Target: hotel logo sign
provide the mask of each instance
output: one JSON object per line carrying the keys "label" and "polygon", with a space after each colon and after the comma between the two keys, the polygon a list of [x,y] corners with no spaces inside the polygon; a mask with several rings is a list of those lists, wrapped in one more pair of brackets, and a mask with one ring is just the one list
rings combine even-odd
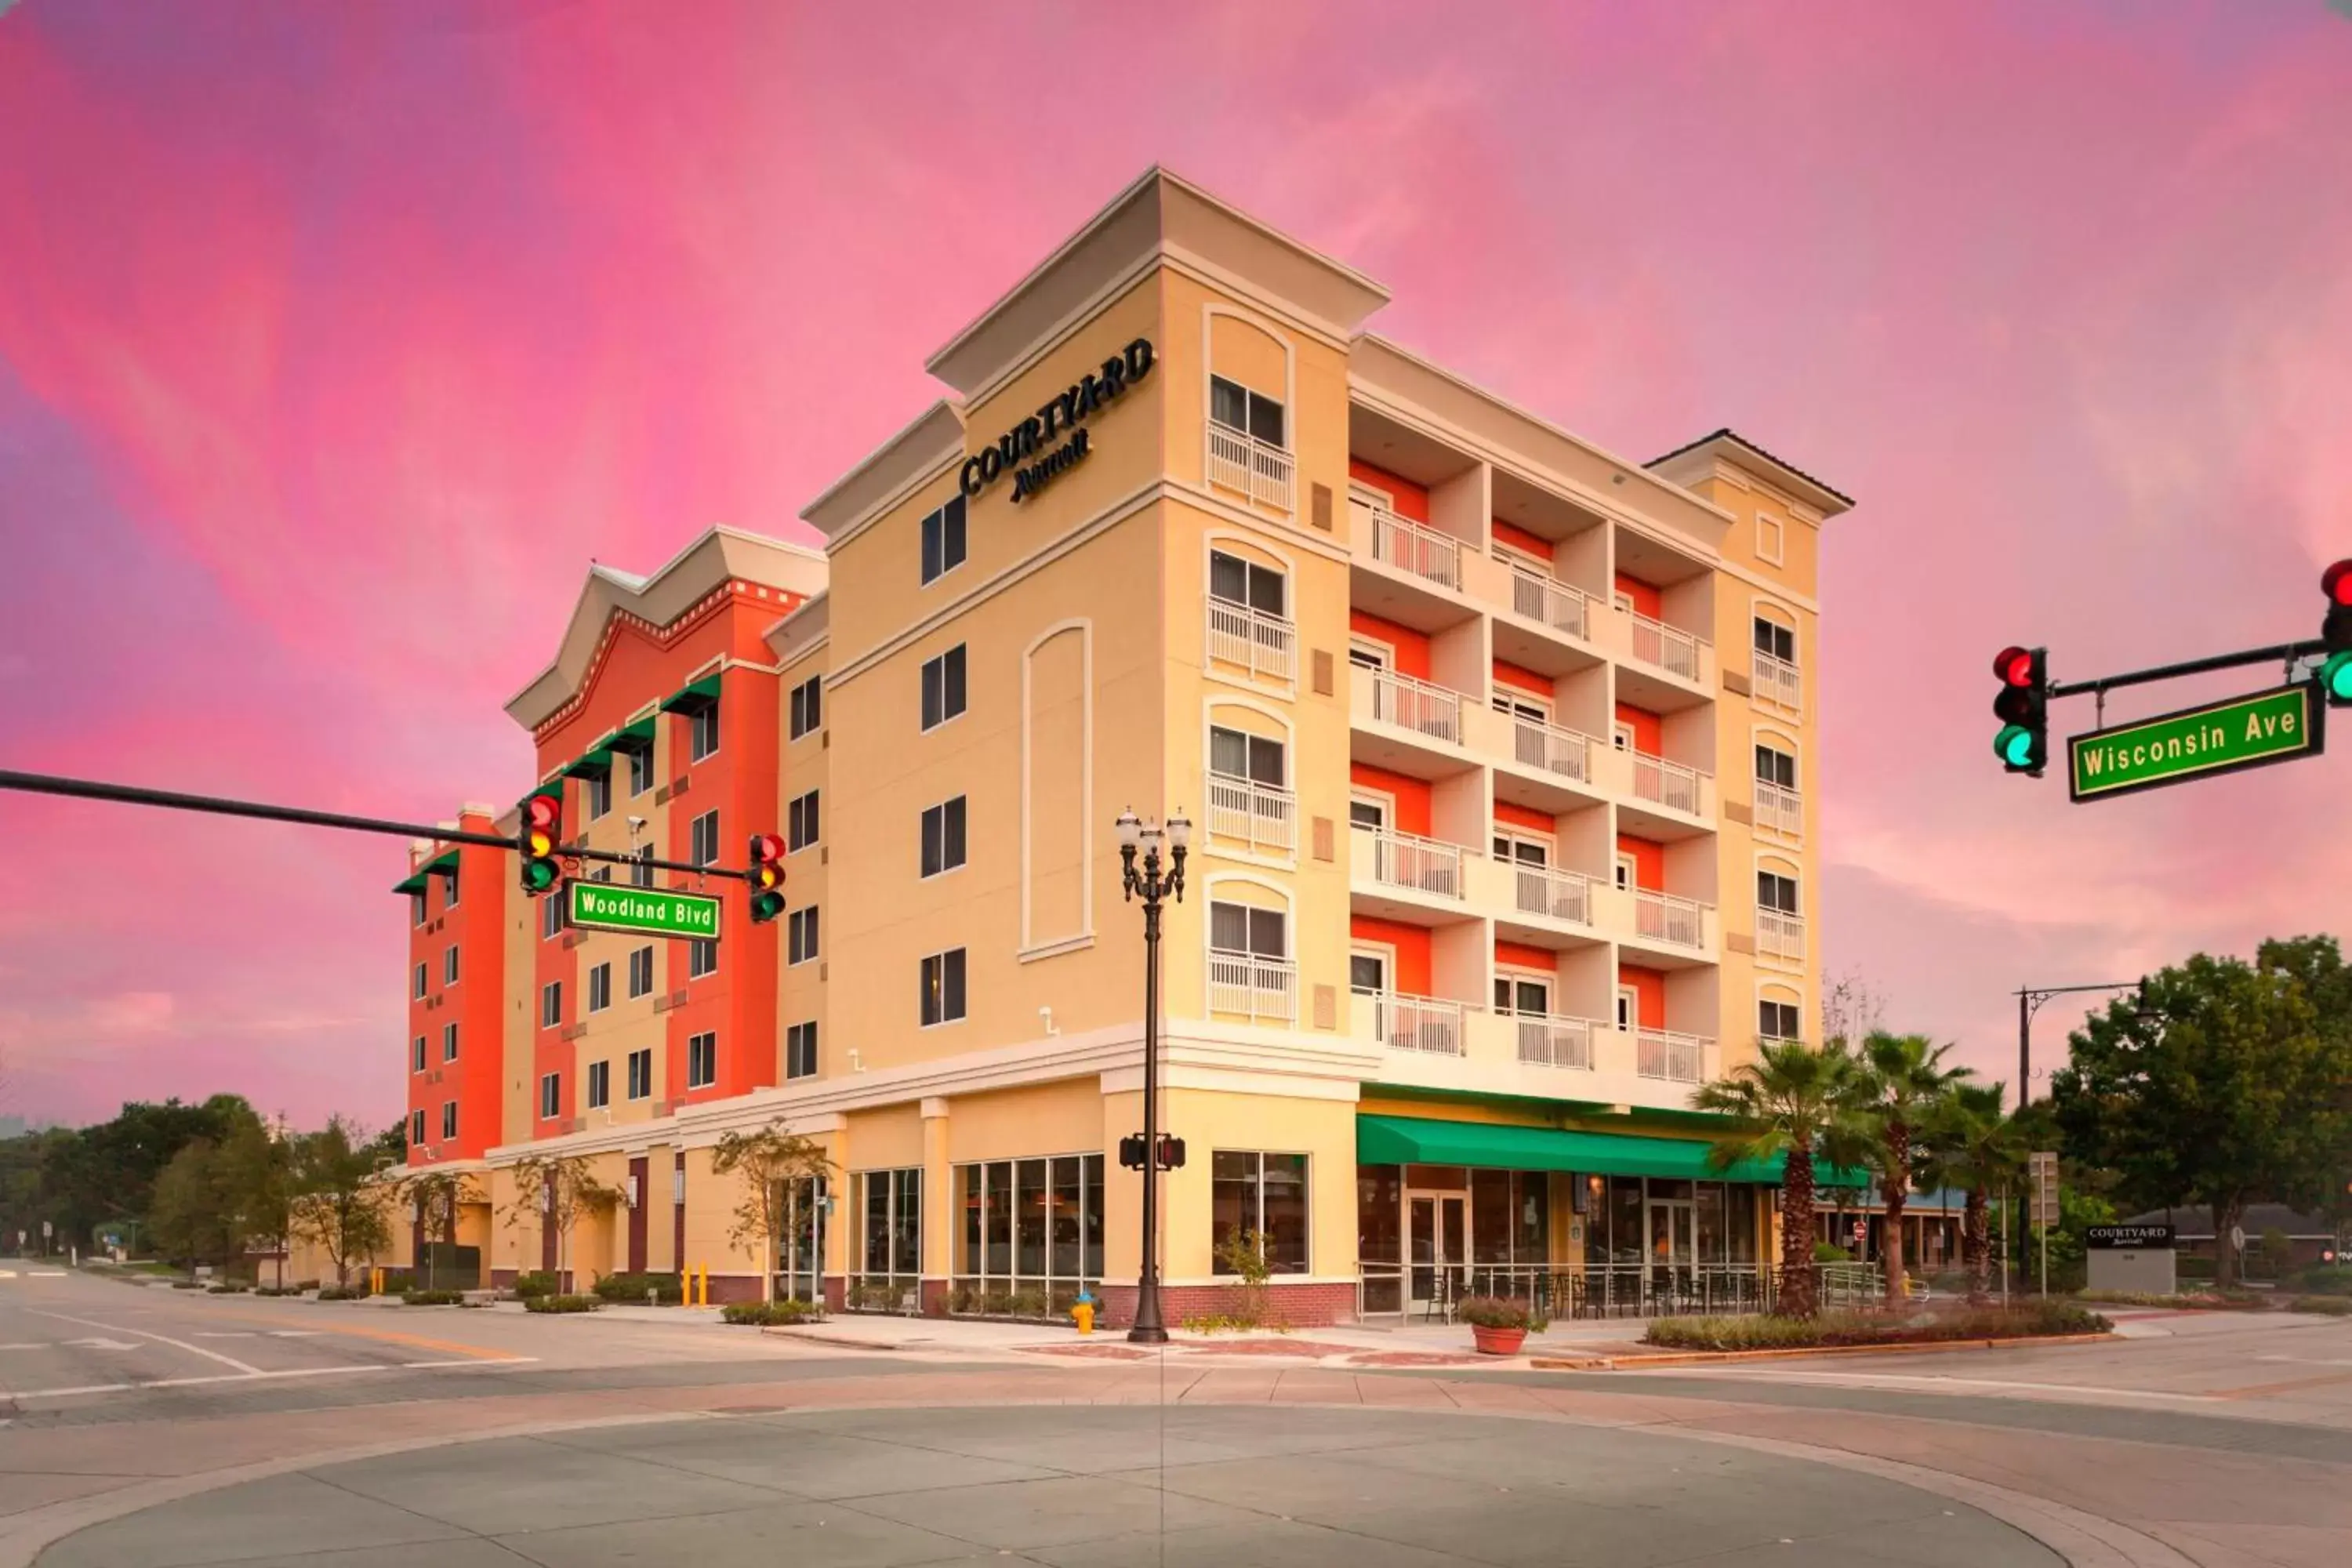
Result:
{"label": "hotel logo sign", "polygon": [[715,941],[719,933],[719,900],[715,897],[573,879],[566,884],[567,922],[575,928]]}
{"label": "hotel logo sign", "polygon": [[2097,799],[2320,753],[2324,748],[2324,709],[2311,683],[2287,686],[2068,739],[2070,797],[2076,802]]}
{"label": "hotel logo sign", "polygon": [[1139,338],[1076,383],[964,462],[958,479],[961,495],[973,499],[1008,470],[1015,477],[1011,500],[1016,503],[1041,491],[1051,480],[1083,460],[1092,449],[1085,421],[1150,375],[1156,361],[1153,346],[1148,338]]}

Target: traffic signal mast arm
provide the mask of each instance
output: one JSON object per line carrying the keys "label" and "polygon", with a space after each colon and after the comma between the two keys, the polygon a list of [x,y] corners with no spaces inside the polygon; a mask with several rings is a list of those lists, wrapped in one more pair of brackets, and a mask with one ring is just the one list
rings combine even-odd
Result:
{"label": "traffic signal mast arm", "polygon": [[2329,650],[2326,642],[2315,639],[2225,654],[2085,680],[2050,683],[2045,689],[2046,696],[2053,699],[2099,693],[2111,689],[2181,678],[2223,669],[2278,662],[2289,668],[2304,659],[2324,655]]}
{"label": "traffic signal mast arm", "polygon": [[[0,769],[0,789],[164,808],[442,842],[516,850],[514,836],[478,833],[358,816]],[[644,867],[705,877],[748,880],[748,871],[561,845],[558,853],[567,858]]]}

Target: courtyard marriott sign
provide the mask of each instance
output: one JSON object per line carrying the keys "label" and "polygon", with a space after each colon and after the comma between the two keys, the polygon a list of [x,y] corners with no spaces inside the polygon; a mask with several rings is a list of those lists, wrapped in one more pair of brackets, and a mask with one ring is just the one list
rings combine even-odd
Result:
{"label": "courtyard marriott sign", "polygon": [[575,928],[708,940],[715,940],[719,934],[719,899],[710,896],[577,880],[566,884],[567,923]]}
{"label": "courtyard marriott sign", "polygon": [[[961,494],[972,499],[1007,470],[1013,472],[1015,483],[1010,500],[1015,503],[1042,490],[1052,479],[1084,459],[1090,451],[1090,433],[1081,426],[1095,413],[1149,375],[1155,363],[1153,345],[1148,338],[1139,338],[1087,374],[963,463],[959,478]],[[1059,447],[1051,447],[1058,435],[1067,432],[1067,437]]]}
{"label": "courtyard marriott sign", "polygon": [[2068,739],[2070,797],[2076,802],[2095,799],[2321,753],[2324,743],[2324,710],[2315,686],[2304,682]]}

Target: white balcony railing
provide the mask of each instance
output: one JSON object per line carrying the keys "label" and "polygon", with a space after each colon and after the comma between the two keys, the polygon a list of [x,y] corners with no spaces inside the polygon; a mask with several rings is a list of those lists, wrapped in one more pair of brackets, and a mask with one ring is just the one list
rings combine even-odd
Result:
{"label": "white balcony railing", "polygon": [[1756,946],[1759,956],[1801,963],[1805,956],[1805,921],[1801,915],[1759,909],[1757,919]]}
{"label": "white balcony railing", "polygon": [[1706,1055],[1713,1041],[1697,1036],[1643,1028],[1637,1035],[1637,1072],[1643,1078],[1687,1083],[1701,1082],[1706,1073]]}
{"label": "white balcony railing", "polygon": [[1758,648],[1752,655],[1752,674],[1753,694],[1757,700],[1769,702],[1790,711],[1801,711],[1802,703],[1801,675],[1797,666]]}
{"label": "white balcony railing", "polygon": [[1207,427],[1207,473],[1211,484],[1244,494],[1252,500],[1287,511],[1294,510],[1294,458],[1286,449],[1236,430],[1212,422]]}
{"label": "white balcony railing", "polygon": [[1455,743],[1462,742],[1461,693],[1392,670],[1362,669],[1358,678],[1370,683],[1370,718]]}
{"label": "white balcony railing", "polygon": [[1209,956],[1209,1006],[1213,1014],[1243,1016],[1254,1023],[1293,1023],[1296,1018],[1297,968],[1295,961],[1213,949]]}
{"label": "white balcony railing", "polygon": [[1296,851],[1296,802],[1292,790],[1223,774],[1212,773],[1209,778],[1207,830],[1212,837],[1240,840],[1252,849],[1288,855]]}
{"label": "white balcony railing", "polygon": [[1370,509],[1373,558],[1381,562],[1457,592],[1464,585],[1459,539],[1374,507]]}
{"label": "white balcony railing", "polygon": [[1520,763],[1589,784],[1593,780],[1592,751],[1596,742],[1590,735],[1514,715],[1514,756]]}
{"label": "white balcony railing", "polygon": [[1633,793],[1638,798],[1693,816],[1701,814],[1705,775],[1696,770],[1654,755],[1637,752],[1633,753]]}
{"label": "white balcony railing", "polygon": [[1590,1071],[1593,1065],[1593,1031],[1600,1026],[1589,1020],[1566,1016],[1521,1015],[1517,1017],[1519,1060],[1524,1063]]}
{"label": "white balcony railing", "polygon": [[1290,619],[1213,596],[1208,602],[1207,617],[1208,651],[1212,660],[1241,666],[1253,677],[1266,677],[1291,682],[1296,677],[1296,628]]}
{"label": "white balcony railing", "polygon": [[1593,884],[1591,879],[1575,872],[1509,862],[1515,879],[1515,906],[1522,912],[1583,924],[1593,923]]}
{"label": "white balcony railing", "polygon": [[1792,838],[1801,837],[1802,831],[1802,801],[1798,791],[1759,779],[1754,785],[1753,818],[1756,828]]}
{"label": "white balcony railing", "polygon": [[1589,601],[1581,592],[1512,561],[1497,556],[1509,568],[1512,584],[1512,608],[1516,614],[1583,640],[1591,637]]}
{"label": "white balcony railing", "polygon": [[1465,898],[1462,846],[1390,829],[1356,827],[1360,844],[1370,850],[1372,879],[1382,884],[1454,899]]}
{"label": "white balcony railing", "polygon": [[1386,1048],[1452,1056],[1464,1055],[1464,1006],[1459,1002],[1381,992],[1359,990],[1355,993],[1372,1002],[1375,1035]]}
{"label": "white balcony railing", "polygon": [[1699,649],[1705,639],[1631,610],[1627,613],[1632,625],[1632,653],[1634,659],[1688,680],[1698,680],[1701,661]]}
{"label": "white balcony railing", "polygon": [[1644,889],[1635,889],[1634,893],[1636,935],[1647,940],[1694,948],[1704,947],[1705,906],[1695,900]]}

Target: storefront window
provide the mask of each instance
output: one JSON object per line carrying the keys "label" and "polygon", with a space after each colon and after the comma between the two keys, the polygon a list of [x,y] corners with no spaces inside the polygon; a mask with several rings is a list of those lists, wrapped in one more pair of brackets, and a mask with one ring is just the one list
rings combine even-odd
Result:
{"label": "storefront window", "polygon": [[1053,1193],[1050,1239],[1052,1250],[1050,1271],[1056,1276],[1074,1277],[1081,1272],[1082,1200],[1080,1162],[1076,1156],[1064,1156],[1052,1161]]}
{"label": "storefront window", "polygon": [[1610,1177],[1608,1183],[1610,1233],[1609,1262],[1621,1266],[1639,1266],[1644,1261],[1645,1231],[1643,1184],[1641,1178]]}
{"label": "storefront window", "polygon": [[1046,1252],[1048,1194],[1046,1185],[1047,1161],[1042,1160],[1019,1161],[1016,1171],[1016,1234],[1015,1273],[1024,1277],[1042,1277],[1047,1273]]}
{"label": "storefront window", "polygon": [[[1213,1156],[1213,1247],[1221,1247],[1238,1231],[1255,1231],[1262,1237],[1265,1258],[1272,1273],[1306,1273],[1307,1267],[1307,1171],[1306,1155],[1218,1151]],[[1213,1266],[1218,1275],[1235,1272],[1220,1258]]]}
{"label": "storefront window", "polygon": [[962,1208],[950,1300],[950,1311],[1046,1318],[1063,1312],[1083,1286],[1099,1281],[1103,1262],[1103,1158],[1092,1153],[960,1165],[954,1184]]}
{"label": "storefront window", "polygon": [[861,1273],[878,1276],[914,1275],[919,1273],[920,1168],[858,1173],[853,1175],[852,1211],[858,1216]]}
{"label": "storefront window", "polygon": [[1515,1231],[1511,1190],[1514,1173],[1501,1170],[1476,1170],[1471,1173],[1471,1230],[1472,1261],[1481,1264],[1508,1265],[1512,1260],[1511,1252]]}
{"label": "storefront window", "polygon": [[1513,1175],[1513,1215],[1517,1226],[1514,1242],[1514,1261],[1520,1264],[1538,1264],[1549,1262],[1549,1179],[1544,1173],[1522,1173]]}

